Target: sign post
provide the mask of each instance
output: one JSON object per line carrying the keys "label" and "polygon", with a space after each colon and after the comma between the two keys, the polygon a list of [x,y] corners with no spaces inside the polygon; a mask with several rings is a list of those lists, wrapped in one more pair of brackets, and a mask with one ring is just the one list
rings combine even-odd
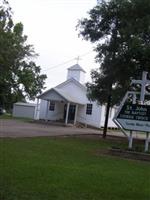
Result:
{"label": "sign post", "polygon": [[132,135],[132,131],[130,131],[129,143],[128,148],[131,149],[132,149],[133,139]]}
{"label": "sign post", "polygon": [[149,132],[146,133],[145,148],[145,152],[147,152],[149,148]]}
{"label": "sign post", "polygon": [[147,72],[143,72],[142,76],[142,80],[132,80],[131,84],[140,84],[141,86],[141,90],[140,92],[132,91],[128,91],[122,101],[117,113],[116,114],[114,118],[114,122],[115,122],[117,126],[122,127],[120,128],[124,131],[130,131],[130,134],[125,133],[128,138],[129,142],[129,148],[132,149],[132,145],[133,141],[132,132],[134,131],[138,131],[144,133],[146,133],[145,148],[145,152],[148,151],[149,146],[149,142],[150,122],[150,103],[146,105],[146,96],[150,95],[150,92],[147,92],[146,89],[147,86],[150,86],[150,80],[147,79]]}

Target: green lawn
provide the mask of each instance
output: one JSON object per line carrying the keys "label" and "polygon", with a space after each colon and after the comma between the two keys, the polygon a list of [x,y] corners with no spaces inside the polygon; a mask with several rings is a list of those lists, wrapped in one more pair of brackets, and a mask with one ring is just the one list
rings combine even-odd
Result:
{"label": "green lawn", "polygon": [[22,117],[13,117],[12,114],[6,113],[7,114],[0,115],[0,120],[5,119],[3,120],[9,119],[13,119],[22,121],[27,122],[33,122],[33,119]]}
{"label": "green lawn", "polygon": [[81,138],[54,138],[38,137],[40,138],[0,139],[0,199],[3,200],[150,200],[150,163],[123,159],[109,156],[101,156],[94,153],[101,148],[107,148],[115,145],[119,142],[106,140],[89,139]]}

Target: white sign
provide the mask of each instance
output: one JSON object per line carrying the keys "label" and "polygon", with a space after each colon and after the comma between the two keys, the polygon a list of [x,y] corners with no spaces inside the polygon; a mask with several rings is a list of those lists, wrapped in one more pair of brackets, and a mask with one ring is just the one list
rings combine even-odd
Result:
{"label": "white sign", "polygon": [[140,122],[136,120],[119,119],[118,119],[117,118],[118,123],[122,126],[123,129],[136,131],[149,132],[150,130],[150,122],[148,122],[140,121]]}
{"label": "white sign", "polygon": [[[148,72],[143,71],[142,76],[142,80],[132,80],[131,85],[134,84],[134,85],[138,84],[141,85],[141,91],[128,91],[123,99],[119,108],[116,114],[115,113],[114,121],[118,127],[122,128],[123,133],[128,137],[129,141],[129,147],[131,150],[132,146],[132,142],[133,138],[132,135],[132,131],[135,131],[146,132],[145,148],[145,152],[149,151],[148,150],[149,144],[150,120],[150,105],[146,105],[145,97],[150,95],[150,91],[147,91],[147,87],[150,86],[150,80],[148,80],[147,76]],[[130,130],[130,135],[128,135],[128,131],[124,131],[126,130]]]}
{"label": "white sign", "polygon": [[122,108],[116,117],[116,120],[120,125],[123,129],[135,131],[148,132],[150,132],[150,106],[146,105],[128,104],[124,104]]}

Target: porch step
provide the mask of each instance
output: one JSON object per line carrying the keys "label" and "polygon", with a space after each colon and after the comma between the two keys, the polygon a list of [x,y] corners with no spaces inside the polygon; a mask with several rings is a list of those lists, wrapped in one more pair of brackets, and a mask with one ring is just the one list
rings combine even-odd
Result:
{"label": "porch step", "polygon": [[81,123],[80,122],[76,122],[76,125],[74,125],[78,128],[86,128],[87,126],[87,124]]}

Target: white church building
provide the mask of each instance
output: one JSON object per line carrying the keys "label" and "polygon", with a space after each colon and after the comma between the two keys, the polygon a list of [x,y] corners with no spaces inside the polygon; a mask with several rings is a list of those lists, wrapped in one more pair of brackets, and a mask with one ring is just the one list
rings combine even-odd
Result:
{"label": "white church building", "polygon": [[[78,64],[76,64],[68,68],[67,79],[66,81],[60,84],[55,87],[48,90],[37,97],[38,98],[39,106],[37,106],[37,109],[36,116],[38,112],[38,119],[42,119],[48,121],[59,121],[64,122],[67,126],[68,122],[70,125],[70,123],[75,125],[77,122],[81,123],[95,127],[100,128],[104,126],[105,115],[106,113],[106,107],[104,106],[99,105],[96,101],[90,101],[87,97],[87,92],[84,80],[86,71],[85,73],[84,69]],[[108,125],[110,127],[116,127],[112,120],[115,113],[115,109],[113,108],[111,109],[110,109]]]}

